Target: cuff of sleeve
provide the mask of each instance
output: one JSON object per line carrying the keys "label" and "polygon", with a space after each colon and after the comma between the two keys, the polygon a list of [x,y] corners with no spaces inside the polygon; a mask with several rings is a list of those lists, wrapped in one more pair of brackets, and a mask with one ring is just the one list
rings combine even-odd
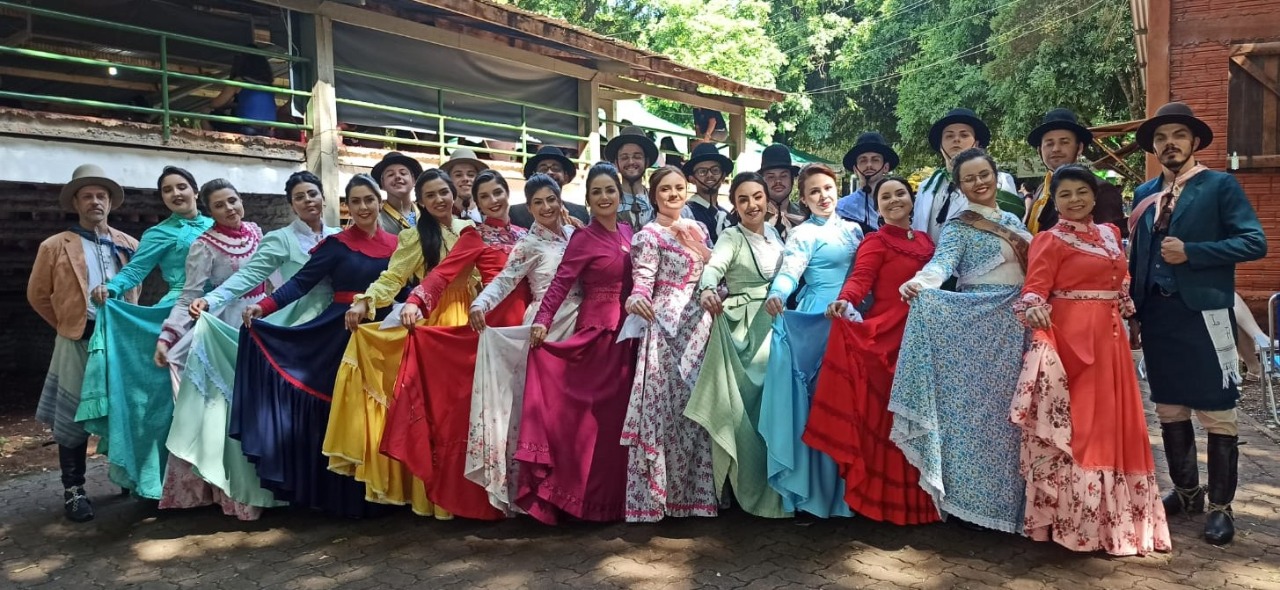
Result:
{"label": "cuff of sleeve", "polygon": [[279,307],[275,300],[271,297],[265,297],[258,304],[262,310],[263,318],[275,312],[278,311]]}
{"label": "cuff of sleeve", "polygon": [[1013,309],[1016,319],[1025,326],[1029,327],[1026,316],[1028,310],[1041,307],[1048,308],[1050,307],[1044,298],[1037,294],[1033,293],[1027,293],[1013,303]]}
{"label": "cuff of sleeve", "polygon": [[353,304],[363,302],[366,304],[366,315],[368,320],[374,320],[376,317],[377,309],[372,296],[362,293],[361,293],[354,296],[353,300]]}
{"label": "cuff of sleeve", "polygon": [[157,340],[170,348],[179,338],[179,336],[173,328],[166,326],[164,326]]}

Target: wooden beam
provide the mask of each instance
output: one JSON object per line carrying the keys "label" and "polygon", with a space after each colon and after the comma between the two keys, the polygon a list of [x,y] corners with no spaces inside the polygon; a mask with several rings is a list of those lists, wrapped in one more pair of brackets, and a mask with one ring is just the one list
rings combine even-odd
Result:
{"label": "wooden beam", "polygon": [[[1167,0],[1145,0],[1147,11],[1147,63],[1146,67],[1147,81],[1146,115],[1151,116],[1162,106],[1171,100],[1170,57],[1171,6]],[[1146,156],[1146,177],[1152,177],[1160,173],[1161,167],[1157,158],[1152,153]]]}
{"label": "wooden beam", "polygon": [[325,190],[325,220],[331,226],[339,226],[340,208],[340,181],[338,163],[340,139],[336,108],[335,76],[333,56],[333,41],[332,20],[325,16],[313,14],[315,67],[316,80],[312,88],[307,114],[312,126],[312,134],[308,139],[306,147],[308,169],[319,177]]}
{"label": "wooden beam", "polygon": [[1280,168],[1280,154],[1254,155],[1243,155],[1239,155],[1240,163],[1240,168],[1244,169],[1249,168]]}
{"label": "wooden beam", "polygon": [[1233,55],[1231,60],[1249,74],[1267,90],[1280,98],[1280,84],[1272,77],[1250,59],[1248,55]]}
{"label": "wooden beam", "polygon": [[736,162],[739,156],[744,152],[746,147],[745,138],[745,129],[746,125],[744,112],[738,113],[729,113],[727,122],[729,137],[731,147],[729,155],[730,159]]}
{"label": "wooden beam", "polygon": [[[1249,13],[1247,9],[1223,10],[1209,18],[1198,18],[1172,21],[1170,40],[1175,46],[1190,45],[1205,42],[1231,42],[1241,40],[1273,40],[1280,29],[1280,13],[1272,7],[1269,11],[1258,8],[1256,12]],[[1163,0],[1157,3],[1169,4],[1169,0]],[[1150,10],[1156,10],[1153,5]]]}
{"label": "wooden beam", "polygon": [[602,160],[602,155],[598,132],[599,126],[598,108],[596,106],[599,100],[599,84],[594,80],[585,80],[578,83],[578,97],[579,111],[589,114],[587,118],[579,120],[579,134],[588,138],[585,144],[579,146],[580,157],[589,161]]}
{"label": "wooden beam", "polygon": [[1280,42],[1268,42],[1264,43],[1251,43],[1234,45],[1232,49],[1232,55],[1243,55],[1247,54],[1254,55],[1280,55]]}
{"label": "wooden beam", "polygon": [[595,72],[591,69],[509,46],[505,44],[479,39],[425,24],[398,16],[330,1],[317,3],[312,0],[254,0],[261,3],[291,10],[320,15],[335,21],[474,53],[491,56],[553,72],[578,79],[590,79]]}
{"label": "wooden beam", "polygon": [[732,97],[721,97],[699,93],[693,93],[650,85],[637,81],[606,74],[601,74],[600,80],[602,84],[621,90],[673,101],[688,105],[717,110],[727,113],[741,113],[745,112],[745,106]]}
{"label": "wooden beam", "polygon": [[625,92],[621,92],[616,90],[604,88],[600,88],[598,92],[599,98],[603,101],[634,100],[639,100],[643,98],[643,94]]}
{"label": "wooden beam", "polygon": [[529,12],[480,0],[410,0],[416,3],[519,32],[535,39],[543,39],[628,64],[633,68],[653,71],[717,89],[734,95],[774,102],[781,102],[786,96],[779,91],[754,87],[709,72],[675,63],[666,56],[651,53],[629,45],[559,21]]}

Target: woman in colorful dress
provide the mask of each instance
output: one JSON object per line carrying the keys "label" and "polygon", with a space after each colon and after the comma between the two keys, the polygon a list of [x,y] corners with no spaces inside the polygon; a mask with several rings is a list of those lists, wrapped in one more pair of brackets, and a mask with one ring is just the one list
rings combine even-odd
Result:
{"label": "woman in colorful dress", "polygon": [[[195,348],[196,336],[188,307],[208,290],[230,278],[255,253],[263,237],[257,224],[243,220],[243,201],[233,185],[224,179],[216,179],[203,184],[198,198],[207,204],[215,224],[192,244],[186,263],[186,283],[163,328],[156,345],[156,359],[165,361],[172,376],[175,405],[173,422],[166,445],[170,450],[159,508],[190,508],[218,504],[226,515],[245,520],[257,520],[263,508],[277,505],[271,493],[258,487],[256,476],[252,477],[252,490],[239,501],[207,482],[193,471],[191,462],[180,457],[200,448],[206,401],[190,379],[184,379],[188,358]],[[247,306],[255,303],[265,295],[265,289],[260,286],[231,304],[221,308],[219,314],[224,321],[235,321]],[[220,414],[212,433],[219,460],[226,445],[225,414]],[[210,364],[198,354],[190,365],[192,373],[208,376]],[[215,391],[213,403],[224,407],[226,392]],[[217,376],[223,383],[229,383],[232,373]]]}
{"label": "woman in colorful dress", "polygon": [[[832,322],[824,315],[828,305],[836,299],[848,275],[863,235],[860,227],[833,214],[840,184],[835,173],[823,164],[811,164],[802,168],[797,180],[801,196],[812,215],[789,233],[782,264],[772,284],[764,307],[775,318],[762,399],[759,429],[768,450],[768,482],[782,497],[785,512],[803,511],[822,518],[853,515],[843,499],[844,487],[832,458],[805,445],[801,439],[810,409],[810,401]],[[784,312],[784,302],[795,292],[803,277],[804,285],[799,292],[797,310]]]}
{"label": "woman in colorful dress", "polygon": [[[973,525],[1013,533],[1022,532],[1024,482],[1019,472],[1019,432],[1007,418],[1029,333],[1012,312],[1023,285],[1029,236],[1018,217],[997,207],[998,174],[994,160],[978,148],[963,151],[953,159],[953,173],[969,203],[966,210],[944,226],[934,255],[926,266],[900,288],[900,294],[911,303],[888,407],[895,417],[890,436],[920,473],[920,483],[942,513]],[[940,287],[953,274],[958,278],[958,292],[943,291]]]}
{"label": "woman in colorful dress", "polygon": [[[162,326],[185,284],[185,264],[191,244],[214,224],[211,218],[199,214],[195,179],[188,171],[172,166],[164,168],[158,180],[158,190],[171,216],[144,232],[135,257],[107,283],[93,288],[92,299],[100,309],[89,346],[90,356],[85,371],[84,391],[75,420],[84,422],[86,430],[101,437],[97,451],[109,457],[111,481],[143,498],[158,500],[162,494],[164,471],[167,460],[165,445],[173,414],[172,386],[169,372],[157,364],[156,345]],[[118,299],[122,294],[139,286],[156,266],[169,291],[152,307],[137,306]]]}
{"label": "woman in colorful dress", "polygon": [[[225,281],[191,303],[189,311],[193,319],[197,319],[205,311],[220,312],[222,307],[238,300],[264,283],[272,283],[275,288],[292,278],[308,261],[312,252],[322,240],[341,230],[324,224],[324,194],[320,179],[308,170],[291,174],[285,184],[285,193],[296,218],[286,226],[266,233],[254,255]],[[321,283],[300,299],[271,315],[271,323],[286,326],[296,325],[312,320],[332,302],[332,288],[326,283]],[[239,315],[216,313],[215,317],[234,317],[230,334],[233,339],[238,338]]]}
{"label": "woman in colorful dress", "polygon": [[[391,406],[381,444],[382,453],[401,461],[424,483],[429,500],[456,516],[494,521],[505,515],[490,504],[485,489],[464,477],[476,355],[479,344],[479,334],[467,325],[454,327],[415,326],[409,335],[397,383],[396,400]],[[472,186],[474,199],[485,219],[483,224],[463,230],[450,254],[428,273],[420,285],[413,290],[401,312],[401,325],[412,325],[433,313],[452,283],[477,271],[486,285],[502,271],[516,243],[527,234],[527,230],[509,223],[509,187],[500,172],[482,171]],[[485,322],[500,327],[520,324],[530,297],[527,284],[521,281],[515,291],[490,311]]]}
{"label": "woman in colorful dress", "polygon": [[[263,486],[273,492],[276,498],[297,507],[314,509],[341,516],[360,517],[376,512],[364,499],[364,485],[328,470],[321,448],[329,416],[333,385],[349,335],[344,318],[357,290],[371,283],[386,267],[397,240],[379,227],[378,220],[381,199],[375,182],[366,175],[355,175],[344,192],[353,225],[321,242],[303,268],[270,296],[244,310],[246,329],[241,332],[229,435],[240,441],[245,455],[254,463]],[[295,327],[283,327],[259,320],[292,303],[326,279],[335,291],[331,305],[313,320]]]}
{"label": "woman in colorful dress", "polygon": [[[768,361],[772,319],[763,307],[770,284],[780,265],[784,246],[778,231],[765,219],[769,208],[765,179],[756,172],[743,172],[734,177],[729,192],[739,224],[723,230],[698,283],[700,305],[714,317],[703,364],[684,414],[707,430],[712,441],[713,490],[724,490],[727,482],[738,505],[752,515],[769,518],[791,517],[783,508],[781,496],[768,485],[766,449],[758,430],[763,386]],[[722,280],[728,293],[722,296],[719,290]]]}
{"label": "woman in colorful dress", "polygon": [[[925,524],[940,520],[930,496],[919,486],[919,474],[889,437],[894,417],[888,410],[889,396],[909,307],[897,293],[903,282],[915,276],[934,254],[934,245],[926,233],[911,230],[914,195],[906,178],[891,175],[878,182],[870,192],[880,215],[879,230],[867,236],[859,247],[855,266],[836,300],[826,310],[833,323],[803,440],[807,445],[834,458],[844,483],[844,499],[855,513],[869,519],[901,525]],[[856,308],[870,294],[873,302],[863,317]]]}
{"label": "woman in colorful dress", "polygon": [[[480,334],[471,404],[465,477],[486,489],[491,505],[509,515],[520,511],[514,503],[517,465],[514,458],[516,437],[524,394],[530,332],[529,328],[554,277],[575,227],[564,223],[560,186],[549,175],[538,173],[527,178],[524,189],[529,211],[535,220],[527,235],[517,243],[501,273],[488,284],[471,305],[470,324]],[[488,328],[486,315],[516,290],[521,281],[527,281],[533,298],[520,326]],[[552,321],[547,338],[555,342],[571,335],[581,297],[580,290],[575,288],[569,294]]]}
{"label": "woman in colorful dress", "polygon": [[657,216],[632,237],[633,288],[625,309],[649,324],[641,342],[621,443],[628,448],[627,522],[656,522],[666,516],[716,516],[718,509],[717,491],[714,486],[709,433],[683,415],[699,372],[710,331],[711,315],[702,310],[694,293],[706,262],[711,256],[706,228],[696,221],[679,218],[688,198],[684,174],[678,168],[663,166],[649,175],[650,198]]}
{"label": "woman in colorful dress", "polygon": [[[379,447],[387,421],[388,408],[395,396],[395,380],[400,370],[408,329],[404,327],[385,328],[378,324],[359,324],[363,319],[373,319],[373,310],[392,305],[408,284],[419,280],[449,254],[463,230],[475,224],[469,220],[457,219],[453,212],[458,191],[449,176],[440,169],[427,169],[416,179],[415,188],[419,207],[429,216],[411,230],[402,231],[397,235],[398,243],[385,271],[361,293],[356,296],[346,316],[348,327],[353,329],[335,385],[333,407],[323,447],[330,469],[365,483],[367,501],[396,505],[409,504],[416,514],[444,520],[452,517],[447,511],[429,502],[423,483],[403,464],[381,453]],[[477,281],[473,274],[460,276],[446,288],[441,302],[424,323],[433,326],[458,326],[466,324],[466,308],[474,295]]]}
{"label": "woman in colorful dress", "polygon": [[[516,505],[538,520],[553,525],[564,516],[598,522],[623,520],[626,503],[627,449],[619,444],[634,372],[635,340],[617,341],[625,317],[624,301],[631,291],[632,273],[630,253],[632,238],[630,227],[618,222],[618,210],[622,197],[622,183],[615,166],[601,161],[588,171],[586,202],[594,220],[586,227],[574,232],[530,330],[530,351],[516,455],[519,466]],[[547,341],[548,329],[572,288],[579,282],[583,293],[573,335],[559,342]]]}
{"label": "woman in colorful dress", "polygon": [[1031,347],[1025,358],[1010,417],[1022,433],[1021,466],[1026,482],[1025,534],[1038,541],[1053,541],[1075,551],[1104,551],[1113,555],[1139,555],[1172,549],[1167,522],[1156,480],[1142,396],[1128,347],[1125,318],[1135,313],[1128,294],[1128,268],[1118,227],[1096,224],[1091,220],[1099,181],[1086,167],[1066,164],[1055,171],[1048,189],[1061,220],[1055,226],[1036,235],[1030,249],[1026,281],[1014,310],[1034,332]]}

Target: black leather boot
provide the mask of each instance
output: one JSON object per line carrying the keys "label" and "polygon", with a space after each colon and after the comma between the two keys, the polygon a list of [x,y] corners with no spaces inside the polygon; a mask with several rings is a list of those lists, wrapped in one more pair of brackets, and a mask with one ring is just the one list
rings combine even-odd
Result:
{"label": "black leather boot", "polygon": [[1209,433],[1208,438],[1208,513],[1204,535],[1207,542],[1214,545],[1224,545],[1232,542],[1235,532],[1234,519],[1231,505],[1237,488],[1238,472],[1238,437]]}
{"label": "black leather boot", "polygon": [[1162,436],[1171,479],[1175,488],[1162,499],[1167,517],[1181,513],[1194,514],[1205,512],[1205,497],[1204,488],[1199,485],[1198,464],[1195,447],[1195,433],[1191,420],[1161,424]]}
{"label": "black leather boot", "polygon": [[83,486],[85,482],[87,443],[76,447],[68,447],[59,445],[59,459],[61,471],[61,479],[64,490],[64,511],[66,518],[74,522],[86,522],[95,518],[91,503],[87,497]]}

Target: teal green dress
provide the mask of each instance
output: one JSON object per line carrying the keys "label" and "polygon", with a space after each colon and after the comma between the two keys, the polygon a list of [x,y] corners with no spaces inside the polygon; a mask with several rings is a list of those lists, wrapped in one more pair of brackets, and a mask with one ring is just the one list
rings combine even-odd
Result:
{"label": "teal green dress", "polygon": [[[162,325],[185,284],[185,263],[191,244],[214,224],[212,219],[201,214],[191,220],[174,215],[144,232],[135,256],[106,286],[111,297],[99,311],[93,335],[90,341],[83,393],[76,420],[83,422],[87,431],[100,437],[98,451],[110,459],[110,477],[113,482],[141,497],[160,499],[167,456],[165,445],[173,412],[173,391],[169,370],[155,366],[153,356]],[[166,295],[152,307],[133,305],[117,298],[139,285],[156,266],[168,287]]]}

